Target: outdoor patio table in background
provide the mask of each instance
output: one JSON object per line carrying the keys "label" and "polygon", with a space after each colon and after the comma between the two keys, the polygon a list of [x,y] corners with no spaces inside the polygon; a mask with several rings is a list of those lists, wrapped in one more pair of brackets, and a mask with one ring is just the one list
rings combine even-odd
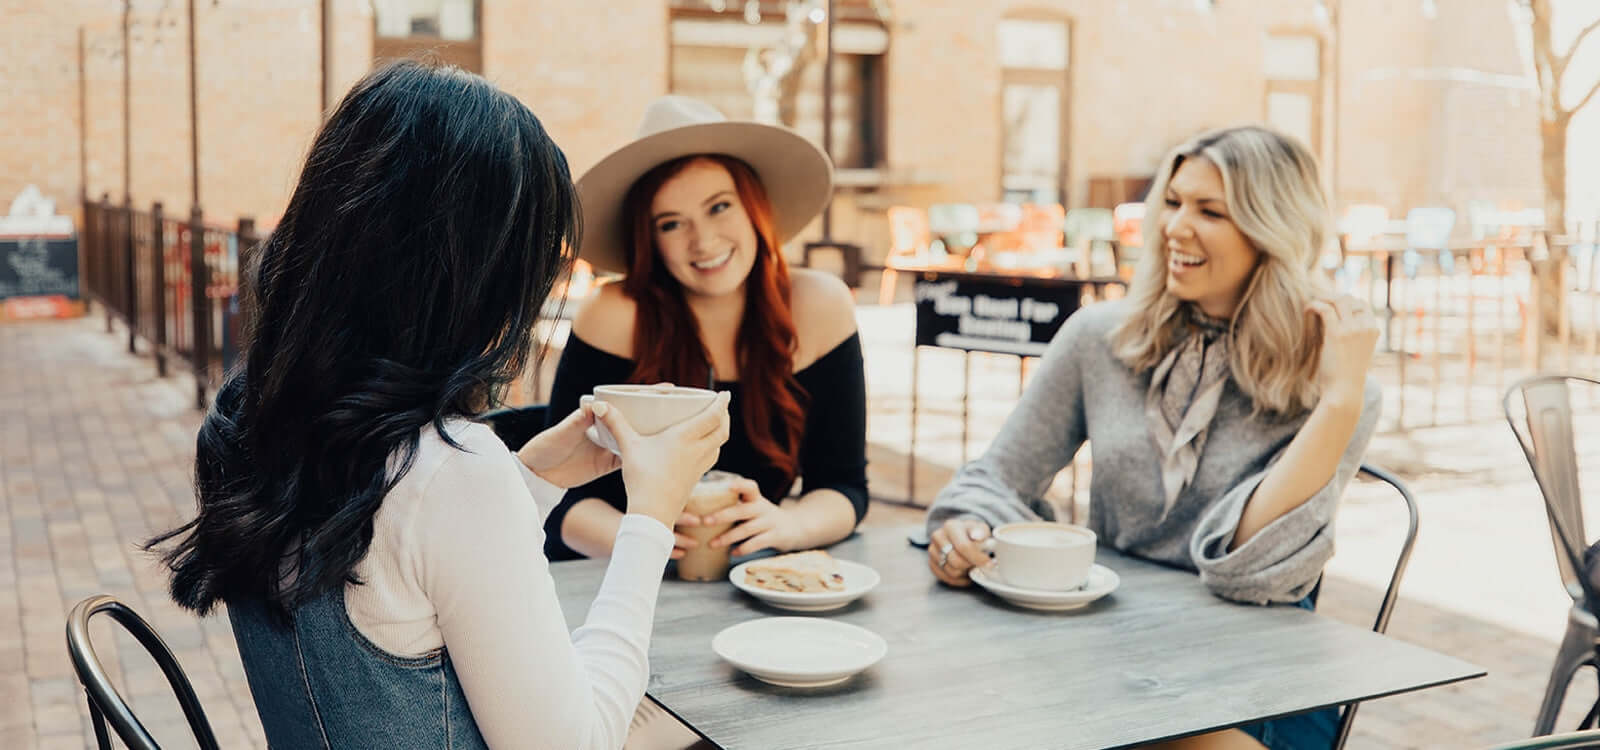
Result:
{"label": "outdoor patio table in background", "polygon": [[[1451,683],[1485,674],[1473,665],[1293,607],[1260,607],[1230,603],[1213,596],[1194,575],[1101,549],[1097,560],[1122,578],[1117,591],[1080,611],[1050,614],[1015,608],[976,588],[961,591],[940,585],[926,569],[926,552],[907,544],[908,527],[868,530],[829,549],[835,557],[871,565],[883,576],[881,585],[844,609],[818,615],[866,627],[887,639],[889,652],[881,662],[842,685],[812,690],[783,689],[758,681],[724,662],[711,650],[711,640],[722,628],[756,618],[795,614],[768,608],[729,585],[666,580],[661,589],[650,653],[650,695],[705,737],[725,748],[942,748],[1117,748],[1250,723],[1256,720]],[[579,626],[605,572],[605,560],[556,563],[551,567],[569,626]]]}

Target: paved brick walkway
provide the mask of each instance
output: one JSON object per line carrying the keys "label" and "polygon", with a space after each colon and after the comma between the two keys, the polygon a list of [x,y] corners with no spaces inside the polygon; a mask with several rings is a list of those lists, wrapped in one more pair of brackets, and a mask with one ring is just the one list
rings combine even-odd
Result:
{"label": "paved brick walkway", "polygon": [[[62,624],[69,604],[97,592],[111,593],[130,603],[159,629],[192,679],[225,748],[265,746],[225,619],[196,620],[167,601],[162,573],[136,546],[153,531],[171,526],[192,509],[190,469],[198,413],[191,409],[189,383],[180,376],[159,380],[149,359],[127,355],[124,334],[108,335],[97,318],[0,326],[0,749],[81,748],[89,735],[85,710],[65,653]],[[1527,734],[1562,625],[1547,536],[1519,454],[1507,453],[1503,424],[1487,422],[1472,429],[1381,437],[1374,450],[1402,469],[1424,499],[1424,530],[1391,634],[1483,665],[1492,675],[1484,680],[1367,703],[1358,720],[1350,748],[1477,747]],[[1370,486],[1354,489],[1340,516],[1340,553],[1328,573],[1323,612],[1368,627],[1387,571],[1391,503]],[[123,690],[164,746],[187,747],[181,715],[155,667],[127,639],[101,623],[96,641]],[[1571,727],[1596,695],[1595,680],[1586,676],[1574,684],[1562,724]],[[876,506],[868,523],[900,523],[920,518],[915,510]],[[1001,410],[973,431],[976,450]],[[875,426],[902,418],[874,408]],[[1463,466],[1438,468],[1428,461],[1442,455]],[[935,424],[930,429],[947,444],[954,433]],[[885,360],[869,339],[869,364]],[[880,487],[900,467],[884,463]],[[1481,566],[1498,573],[1479,578]]]}

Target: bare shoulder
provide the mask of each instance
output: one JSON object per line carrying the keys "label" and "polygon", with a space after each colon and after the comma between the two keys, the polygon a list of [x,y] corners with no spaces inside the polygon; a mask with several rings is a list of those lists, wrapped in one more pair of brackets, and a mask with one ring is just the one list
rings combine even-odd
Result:
{"label": "bare shoulder", "polygon": [[591,298],[584,303],[574,316],[571,333],[587,343],[608,353],[627,358],[631,358],[635,320],[636,302],[623,293],[620,282],[613,282],[602,285]]}
{"label": "bare shoulder", "polygon": [[829,352],[856,332],[855,301],[853,293],[838,277],[826,273],[803,268],[791,270],[791,305],[799,343],[795,364],[797,370],[802,369]]}

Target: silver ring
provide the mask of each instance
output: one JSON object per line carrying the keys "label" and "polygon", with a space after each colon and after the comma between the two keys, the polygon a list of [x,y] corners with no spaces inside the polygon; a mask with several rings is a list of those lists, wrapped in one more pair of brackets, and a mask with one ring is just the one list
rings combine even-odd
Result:
{"label": "silver ring", "polygon": [[953,543],[947,542],[940,547],[939,566],[942,568],[946,566],[950,555],[954,548]]}

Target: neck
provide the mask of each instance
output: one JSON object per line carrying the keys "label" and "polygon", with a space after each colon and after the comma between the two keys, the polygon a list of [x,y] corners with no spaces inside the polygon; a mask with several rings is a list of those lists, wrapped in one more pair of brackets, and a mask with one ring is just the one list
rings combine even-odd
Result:
{"label": "neck", "polygon": [[727,330],[736,330],[742,321],[746,302],[746,288],[742,285],[729,294],[712,297],[693,295],[686,295],[686,302],[699,323],[701,331],[709,338],[715,338],[716,332]]}

